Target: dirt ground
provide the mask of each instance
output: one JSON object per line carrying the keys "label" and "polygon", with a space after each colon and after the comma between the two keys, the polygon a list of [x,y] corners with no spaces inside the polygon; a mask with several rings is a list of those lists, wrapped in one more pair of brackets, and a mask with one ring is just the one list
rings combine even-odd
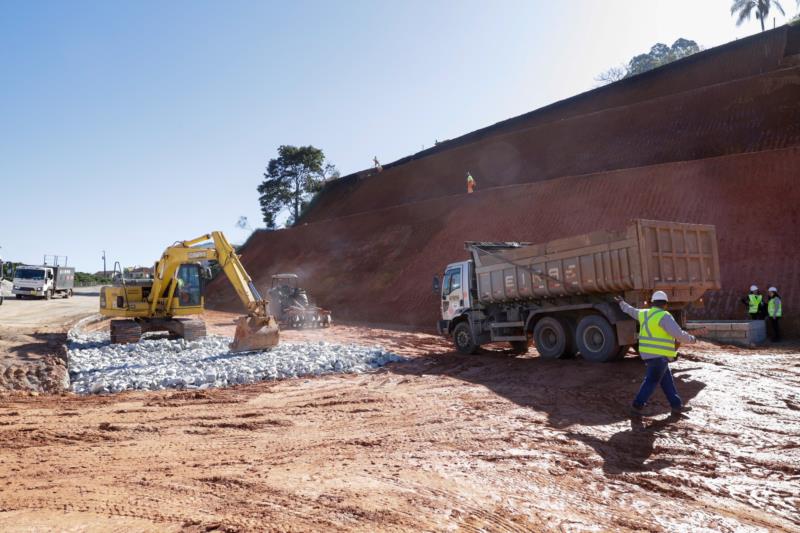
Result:
{"label": "dirt ground", "polygon": [[98,288],[77,288],[73,297],[68,299],[58,298],[50,300],[42,300],[6,298],[0,309],[0,390],[17,390],[35,392],[61,392],[68,384],[63,348],[67,327],[82,317],[95,311],[98,306]]}
{"label": "dirt ground", "polygon": [[[183,531],[305,530],[628,531],[800,531],[800,345],[748,350],[701,343],[673,366],[680,393],[695,408],[686,417],[670,418],[665,402],[657,395],[651,416],[636,424],[627,417],[627,406],[643,374],[642,362],[634,358],[603,365],[572,361],[545,361],[531,355],[515,358],[500,350],[469,357],[454,354],[438,337],[416,333],[338,326],[326,331],[284,332],[283,340],[319,339],[384,345],[409,359],[370,374],[303,378],[217,390],[125,393],[114,396],[6,396],[0,404],[0,530]],[[232,334],[232,315],[211,312],[207,317],[211,331]]]}

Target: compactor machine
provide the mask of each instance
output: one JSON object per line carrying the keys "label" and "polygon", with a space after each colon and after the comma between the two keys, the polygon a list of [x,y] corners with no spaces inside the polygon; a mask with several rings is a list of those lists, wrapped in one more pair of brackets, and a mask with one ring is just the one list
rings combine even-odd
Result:
{"label": "compactor machine", "polygon": [[112,343],[134,343],[139,341],[144,332],[167,331],[173,336],[191,341],[206,336],[205,321],[195,316],[204,312],[204,287],[211,277],[209,262],[216,261],[222,271],[228,278],[247,310],[247,315],[238,319],[234,340],[230,347],[235,352],[266,349],[279,344],[279,330],[277,322],[269,312],[268,301],[261,296],[240,261],[234,249],[221,232],[216,231],[191,240],[177,242],[166,249],[154,267],[152,277],[148,279],[127,279],[121,274],[115,277],[114,285],[102,287],[100,293],[100,311],[103,316],[111,317],[110,330]]}
{"label": "compactor machine", "polygon": [[281,325],[296,328],[310,327],[315,328],[321,327],[326,328],[331,326],[332,322],[331,311],[317,306],[310,301],[306,290],[298,286],[298,275],[291,273],[273,275],[271,287],[268,292],[271,301],[270,306],[272,313],[277,319]]}

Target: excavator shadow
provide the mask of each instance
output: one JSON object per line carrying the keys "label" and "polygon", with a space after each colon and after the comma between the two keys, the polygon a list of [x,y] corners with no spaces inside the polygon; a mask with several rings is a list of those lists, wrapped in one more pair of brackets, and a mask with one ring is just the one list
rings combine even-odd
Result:
{"label": "excavator shadow", "polygon": [[[631,357],[605,364],[590,363],[579,358],[568,360],[548,360],[535,356],[533,351],[525,357],[510,357],[506,352],[490,352],[473,356],[450,353],[429,357],[427,364],[416,363],[392,365],[390,372],[418,375],[443,375],[482,386],[520,406],[547,414],[547,425],[589,445],[601,456],[607,473],[661,468],[669,464],[662,461],[647,462],[654,450],[654,441],[659,431],[667,431],[679,418],[669,416],[670,409],[661,391],[657,389],[648,406],[652,416],[668,418],[661,420],[648,418],[614,434],[606,440],[595,435],[604,433],[598,426],[630,425],[630,404],[644,376],[645,367],[639,358]],[[691,377],[692,368],[677,366],[672,368],[677,389],[684,402],[689,402],[705,387],[704,383]]]}

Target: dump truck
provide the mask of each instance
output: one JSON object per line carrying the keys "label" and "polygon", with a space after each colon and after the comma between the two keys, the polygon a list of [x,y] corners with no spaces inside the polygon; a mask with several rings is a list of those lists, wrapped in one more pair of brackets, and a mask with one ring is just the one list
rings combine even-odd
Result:
{"label": "dump truck", "polygon": [[61,296],[66,299],[73,295],[75,269],[71,267],[46,265],[20,265],[15,270],[13,278],[12,294],[18,299],[33,297],[49,299],[55,296]]}
{"label": "dump truck", "polygon": [[636,219],[621,231],[600,231],[538,244],[523,242],[465,242],[470,259],[449,264],[440,283],[438,276],[434,278],[434,289],[440,298],[441,317],[436,326],[440,334],[451,337],[457,350],[465,354],[476,353],[484,343],[509,342],[514,353],[526,353],[532,341],[542,358],[571,358],[579,353],[586,361],[605,362],[624,357],[637,344],[638,322],[623,314],[613,297],[620,296],[636,307],[646,306],[653,291],[664,290],[669,297],[668,308],[680,325],[685,325],[688,307],[701,304],[705,291],[720,289],[720,273],[715,226]]}

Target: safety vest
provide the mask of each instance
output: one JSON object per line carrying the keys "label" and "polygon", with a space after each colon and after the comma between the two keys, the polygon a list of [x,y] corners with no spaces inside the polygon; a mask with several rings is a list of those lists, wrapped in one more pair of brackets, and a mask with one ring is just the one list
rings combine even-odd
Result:
{"label": "safety vest", "polygon": [[645,310],[639,310],[638,318],[640,327],[639,334],[639,353],[645,359],[661,356],[673,359],[677,357],[677,352],[674,338],[659,325],[660,320],[665,314],[671,316],[669,312],[665,310],[656,308]]}
{"label": "safety vest", "polygon": [[749,294],[749,313],[753,314],[758,313],[759,307],[762,302],[762,295],[758,294]]}
{"label": "safety vest", "polygon": [[768,305],[768,315],[774,318],[778,318],[782,317],[782,307],[780,299],[781,298],[775,297],[769,300]]}

